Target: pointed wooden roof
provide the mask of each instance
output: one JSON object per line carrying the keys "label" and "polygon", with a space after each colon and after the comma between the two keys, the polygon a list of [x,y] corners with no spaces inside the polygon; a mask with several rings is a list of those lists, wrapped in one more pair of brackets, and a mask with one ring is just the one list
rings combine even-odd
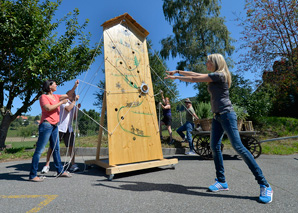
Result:
{"label": "pointed wooden roof", "polygon": [[132,18],[128,13],[124,13],[124,14],[111,19],[105,22],[101,25],[104,28],[108,28],[119,23],[124,20],[134,27],[145,37],[147,37],[149,34],[149,32],[145,29]]}

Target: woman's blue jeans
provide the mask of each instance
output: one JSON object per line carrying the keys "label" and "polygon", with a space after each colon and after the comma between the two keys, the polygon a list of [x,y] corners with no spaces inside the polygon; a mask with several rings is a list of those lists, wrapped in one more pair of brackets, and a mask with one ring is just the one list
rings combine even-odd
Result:
{"label": "woman's blue jeans", "polygon": [[37,175],[39,160],[41,155],[44,150],[47,143],[50,139],[50,146],[53,150],[53,156],[54,164],[57,170],[58,174],[64,173],[63,172],[63,167],[61,161],[60,155],[59,136],[58,127],[47,122],[44,122],[39,125],[39,135],[34,154],[32,160],[31,168],[30,172],[29,179],[34,179]]}
{"label": "woman's blue jeans", "polygon": [[241,141],[239,132],[237,126],[237,117],[234,111],[230,111],[232,112],[228,112],[220,114],[216,114],[213,119],[212,123],[211,138],[211,147],[216,171],[216,175],[219,182],[225,182],[223,159],[221,148],[221,142],[225,131],[233,147],[236,151],[242,158],[245,162],[255,177],[255,178],[259,184],[268,185],[268,184],[260,168],[252,155],[244,146]]}
{"label": "woman's blue jeans", "polygon": [[188,121],[187,120],[185,124],[184,124],[175,131],[183,138],[181,139],[185,139],[185,133],[184,135],[183,131],[186,131],[186,136],[187,140],[189,143],[189,145],[190,151],[194,151],[194,147],[192,139],[192,135],[191,132],[192,132],[194,127],[194,123],[192,123]]}

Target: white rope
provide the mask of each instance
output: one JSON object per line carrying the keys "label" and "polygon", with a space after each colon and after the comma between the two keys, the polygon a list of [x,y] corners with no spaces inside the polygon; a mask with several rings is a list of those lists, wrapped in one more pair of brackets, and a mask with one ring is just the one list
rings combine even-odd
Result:
{"label": "white rope", "polygon": [[[161,81],[168,89],[174,96],[182,105],[186,110],[187,111],[191,114],[192,114],[183,103],[181,100],[184,100],[182,99],[179,100],[179,99],[175,94],[167,85],[155,71],[150,65],[150,68],[154,73]],[[152,49],[149,43],[147,41],[147,43],[151,50],[153,50],[154,54],[155,56],[156,54],[157,58],[165,69],[166,70],[168,69],[166,68],[161,60],[154,49]]]}
{"label": "white rope", "polygon": [[[104,59],[100,65],[97,70],[91,78],[92,79],[91,82],[92,84],[94,80],[95,80],[98,73],[100,69],[104,62]],[[90,85],[87,89],[87,90],[84,95],[82,99],[81,100],[82,103],[87,94],[90,88]],[[83,93],[83,92],[85,88],[85,86],[82,91],[79,93]]]}
{"label": "white rope", "polygon": [[84,82],[87,75],[91,65],[92,64],[95,57],[96,53],[98,50],[101,43],[101,42],[103,35],[102,35],[100,39],[95,52],[94,53],[89,65],[87,71],[85,75],[84,80]]}
{"label": "white rope", "polygon": [[101,89],[101,90],[106,91],[106,90],[100,87],[89,83],[79,79],[79,81],[94,87]]}
{"label": "white rope", "polygon": [[161,114],[160,116],[161,112],[160,114],[161,108],[160,103],[159,105],[159,127],[160,131],[159,129],[160,133],[162,130],[161,129],[160,120]]}
{"label": "white rope", "polygon": [[107,91],[104,89],[100,87],[99,87],[96,85],[91,84],[87,82],[85,82],[79,79],[79,81],[83,82],[81,83],[89,84],[89,85],[100,89],[104,91],[105,91],[110,94],[116,94],[131,93],[139,93],[139,91],[136,91],[136,89],[133,91],[123,91],[125,92],[119,91]]}
{"label": "white rope", "polygon": [[161,94],[161,90],[160,92],[154,95],[150,95],[148,92],[148,96],[152,98],[153,97],[157,96],[157,95]]}
{"label": "white rope", "polygon": [[[75,142],[77,130],[77,123],[76,121],[75,130],[73,130],[74,138],[72,149],[72,152],[70,153],[70,157],[68,162],[67,163],[65,159],[64,166],[62,167],[66,168],[65,170],[67,171],[70,166],[71,162],[75,155]],[[74,107],[72,109],[69,113],[71,113],[72,117],[70,118],[71,120],[71,126],[73,126],[74,118],[76,117],[77,119],[77,114],[78,110],[77,110],[78,108],[76,99],[74,99],[75,103]],[[71,136],[71,132],[69,132],[70,136],[68,139],[68,146],[66,150],[65,158],[66,160],[68,155],[70,144]],[[79,88],[77,86],[77,93]],[[63,108],[64,110],[66,109],[64,108]],[[73,109],[73,112],[70,112],[72,111]]]}
{"label": "white rope", "polygon": [[96,121],[86,113],[82,110],[80,109],[79,109],[81,112],[93,121],[97,124],[107,132],[110,134],[111,134],[109,131]]}

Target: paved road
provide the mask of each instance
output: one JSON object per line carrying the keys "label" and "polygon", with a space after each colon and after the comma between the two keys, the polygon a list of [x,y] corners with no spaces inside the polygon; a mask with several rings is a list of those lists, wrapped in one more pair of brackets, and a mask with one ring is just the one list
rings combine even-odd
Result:
{"label": "paved road", "polygon": [[[286,156],[261,155],[257,161],[274,190],[274,201],[270,204],[262,204],[258,202],[259,187],[243,161],[231,152],[224,154],[227,180],[231,191],[216,193],[207,192],[207,187],[214,182],[214,168],[213,161],[202,159],[198,156],[187,156],[183,155],[167,156],[179,158],[179,162],[174,170],[167,167],[146,170],[115,175],[113,181],[108,181],[104,170],[96,166],[80,173],[74,174],[72,178],[54,178],[54,170],[49,173],[44,183],[28,182],[28,173],[30,166],[30,160],[6,162],[0,163],[0,206],[1,212],[86,212],[90,213],[97,212],[168,212],[172,213],[179,212],[285,212],[298,212],[298,154]],[[82,170],[84,166],[84,161],[95,157],[76,157]],[[40,170],[44,164],[45,159],[41,159]]]}

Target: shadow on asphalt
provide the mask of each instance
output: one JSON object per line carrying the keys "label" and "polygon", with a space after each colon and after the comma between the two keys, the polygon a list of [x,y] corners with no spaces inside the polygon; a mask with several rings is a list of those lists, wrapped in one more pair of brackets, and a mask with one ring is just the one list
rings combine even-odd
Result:
{"label": "shadow on asphalt", "polygon": [[[250,196],[230,195],[228,191],[224,192],[216,193],[207,191],[208,189],[207,187],[191,186],[186,186],[178,184],[174,184],[162,183],[163,184],[155,183],[140,182],[126,181],[113,181],[109,184],[105,184],[102,180],[99,184],[94,184],[94,186],[98,186],[110,188],[119,190],[132,191],[136,191],[140,192],[147,191],[157,191],[174,193],[181,194],[192,195],[206,197],[211,197],[230,198],[234,199],[251,200],[257,201],[259,197]],[[114,184],[111,184],[116,182],[117,186],[111,186]]]}
{"label": "shadow on asphalt", "polygon": [[[5,167],[8,168],[13,168],[17,171],[13,172],[7,173],[0,173],[0,179],[3,180],[9,180],[24,181],[28,181],[29,177],[30,167],[31,169],[31,163],[23,163],[21,164],[17,164],[10,166]],[[99,167],[87,169],[84,163],[77,163],[80,169],[80,171],[75,173],[76,174],[88,175],[95,176],[102,176],[102,177],[106,176],[105,174],[105,170]],[[38,176],[42,175],[48,177],[54,177],[56,176],[56,172],[55,167],[53,162],[51,162],[50,165],[50,169],[49,173],[45,174],[40,174],[40,172],[45,164],[46,163],[40,163],[39,165]],[[27,171],[27,175],[22,173]],[[22,174],[19,173],[21,170]]]}
{"label": "shadow on asphalt", "polygon": [[[177,155],[179,156],[170,157],[173,158],[177,158],[179,160],[197,160],[201,161],[205,160],[208,161],[210,161],[208,160],[213,161],[213,159],[206,159],[200,156],[196,155]],[[223,159],[226,160],[242,160],[236,155],[231,156],[233,155],[231,155],[223,154]]]}
{"label": "shadow on asphalt", "polygon": [[[16,172],[6,173],[1,173],[0,175],[0,179],[5,180],[27,181],[29,177],[29,172],[31,167],[31,163],[20,163],[10,166],[6,167],[9,168],[15,168]],[[75,173],[77,174],[106,177],[108,176],[105,173],[105,169],[94,165],[88,167],[83,163],[77,163],[80,169],[80,171]],[[121,178],[130,176],[139,175],[151,172],[157,172],[166,169],[170,169],[167,167],[160,168],[156,168],[140,170],[132,172],[128,172],[115,175],[115,178]],[[170,158],[177,158],[179,162],[180,161],[187,160],[195,160],[202,161],[207,160],[197,155],[195,156],[181,155],[177,155],[179,156],[167,157]],[[50,168],[51,168],[49,173],[44,175],[45,176],[51,177],[55,176],[55,169],[54,164],[52,161],[50,164]],[[223,156],[224,160],[242,160],[235,155],[233,156],[224,154]],[[40,172],[45,164],[46,163],[40,163],[39,166],[39,171],[38,175],[40,175]],[[28,175],[20,174],[19,171],[26,172],[28,172]],[[212,161],[212,159],[208,160]]]}

